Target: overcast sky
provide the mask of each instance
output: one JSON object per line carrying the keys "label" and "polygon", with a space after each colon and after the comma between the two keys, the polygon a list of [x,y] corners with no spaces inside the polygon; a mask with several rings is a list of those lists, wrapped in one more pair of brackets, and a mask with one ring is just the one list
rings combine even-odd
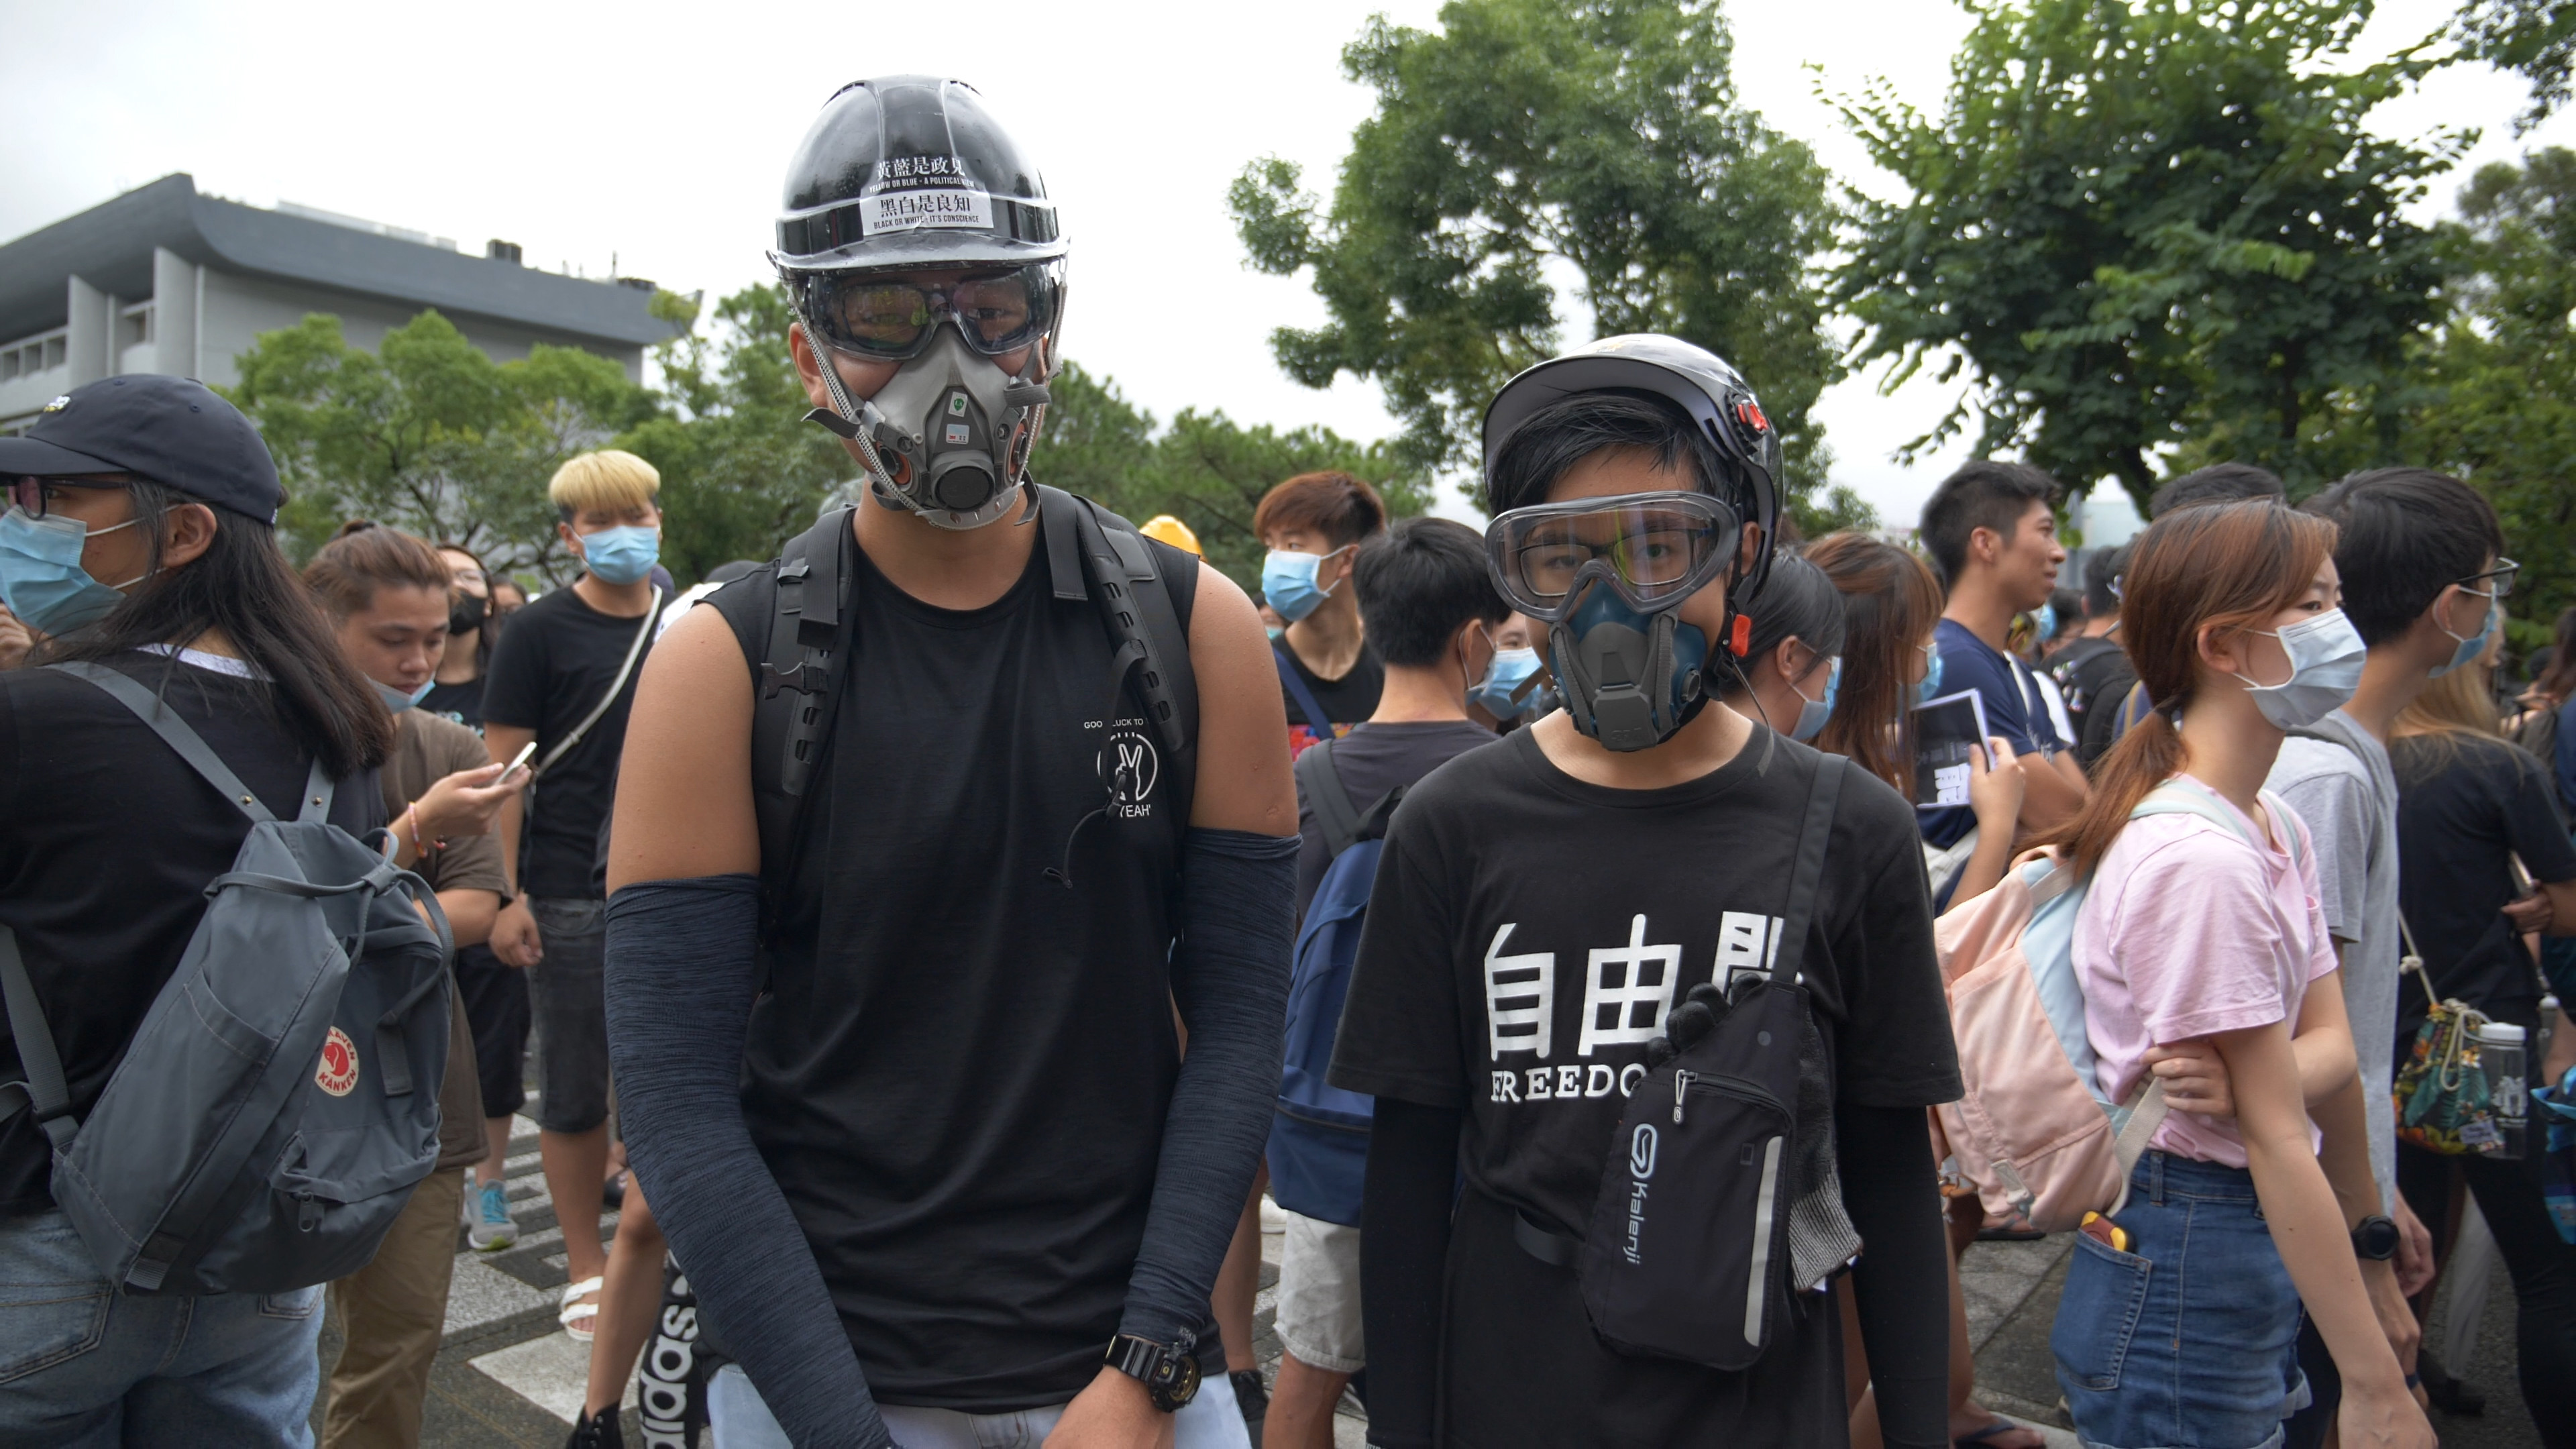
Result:
{"label": "overcast sky", "polygon": [[[0,240],[18,235],[174,171],[192,172],[200,189],[261,205],[290,200],[455,238],[470,253],[494,236],[522,243],[528,264],[637,275],[714,298],[760,278],[786,159],[822,101],[847,79],[906,71],[946,72],[977,84],[1043,168],[1075,244],[1066,349],[1162,418],[1190,405],[1285,427],[1315,422],[1366,439],[1395,431],[1373,384],[1345,379],[1325,393],[1291,384],[1269,359],[1268,332],[1323,318],[1306,282],[1250,272],[1224,211],[1223,190],[1247,160],[1273,153],[1300,163],[1324,193],[1373,94],[1342,79],[1338,53],[1373,12],[1416,26],[1436,23],[1433,0],[1307,0],[1292,6],[985,0],[978,4],[573,4],[544,0],[385,8],[278,0],[87,0],[76,6],[0,0],[12,40],[0,53],[0,89],[18,141],[0,161]],[[1856,187],[1893,194],[1814,90],[1846,93],[1881,75],[1918,106],[1937,107],[1967,17],[1939,0],[1807,0],[1795,5],[1732,5],[1742,97]],[[1831,389],[1818,410],[1842,480],[1903,523],[1954,457],[1900,466],[1887,454],[1937,419],[1951,399],[1927,381],[1880,398],[1875,373]],[[2374,120],[2389,135],[2476,126],[2484,138],[2423,209],[2441,216],[2465,171],[2533,144],[2576,142],[2576,123],[2556,122],[2518,144],[2508,124],[2525,96],[2519,79],[2459,66]],[[2364,48],[2378,54],[2433,31],[2456,0],[2381,0]]]}

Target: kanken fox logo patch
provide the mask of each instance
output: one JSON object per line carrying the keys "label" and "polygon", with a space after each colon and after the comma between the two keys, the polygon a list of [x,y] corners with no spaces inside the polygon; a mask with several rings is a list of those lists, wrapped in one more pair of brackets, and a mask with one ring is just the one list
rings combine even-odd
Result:
{"label": "kanken fox logo patch", "polygon": [[330,1030],[321,1052],[315,1076],[316,1084],[325,1092],[336,1097],[345,1096],[355,1087],[359,1074],[358,1054],[353,1041],[341,1028],[334,1026]]}

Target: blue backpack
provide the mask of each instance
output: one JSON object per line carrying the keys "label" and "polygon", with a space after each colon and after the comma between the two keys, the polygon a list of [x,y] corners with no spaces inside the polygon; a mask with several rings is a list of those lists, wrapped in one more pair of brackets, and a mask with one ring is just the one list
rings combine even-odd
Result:
{"label": "blue backpack", "polygon": [[1286,1211],[1347,1226],[1358,1226],[1374,1098],[1333,1086],[1326,1079],[1388,820],[1405,791],[1399,786],[1361,813],[1354,805],[1330,759],[1331,740],[1310,747],[1295,760],[1294,776],[1324,835],[1331,859],[1297,935],[1286,1021],[1283,1069],[1267,1151],[1272,1197]]}

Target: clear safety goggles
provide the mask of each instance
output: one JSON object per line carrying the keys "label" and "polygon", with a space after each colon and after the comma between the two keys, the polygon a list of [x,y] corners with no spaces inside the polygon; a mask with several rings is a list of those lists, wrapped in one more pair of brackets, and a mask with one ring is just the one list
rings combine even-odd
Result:
{"label": "clear safety goggles", "polygon": [[909,360],[926,351],[942,323],[953,323],[971,349],[991,357],[1030,345],[1053,330],[1062,292],[1060,266],[1051,260],[1004,271],[923,281],[872,273],[824,272],[802,277],[803,315],[830,345],[853,354],[887,360]]}
{"label": "clear safety goggles", "polygon": [[1706,494],[1675,491],[1584,499],[1512,510],[1492,520],[1486,535],[1488,555],[1499,589],[1518,611],[1545,622],[1563,621],[1593,579],[1606,583],[1632,608],[1648,613],[1677,602],[1717,578],[1734,560],[1742,533],[1742,518],[1730,504]]}

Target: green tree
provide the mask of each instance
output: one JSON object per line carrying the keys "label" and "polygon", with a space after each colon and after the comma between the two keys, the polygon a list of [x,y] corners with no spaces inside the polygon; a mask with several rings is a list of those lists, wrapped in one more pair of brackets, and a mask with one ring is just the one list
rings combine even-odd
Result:
{"label": "green tree", "polygon": [[1403,462],[1398,447],[1386,442],[1361,444],[1314,425],[1283,432],[1267,425],[1243,426],[1217,412],[1182,411],[1165,429],[1121,394],[1115,384],[1068,362],[1050,385],[1055,398],[1031,467],[1040,480],[1085,495],[1137,522],[1168,512],[1192,527],[1210,562],[1249,591],[1257,591],[1263,549],[1250,524],[1261,496],[1277,483],[1307,471],[1340,470],[1370,481],[1398,518],[1420,513],[1431,501],[1428,472]]}
{"label": "green tree", "polygon": [[1375,19],[1343,53],[1345,74],[1377,91],[1377,111],[1356,129],[1329,210],[1303,189],[1299,168],[1273,157],[1249,165],[1229,190],[1229,204],[1254,266],[1280,276],[1307,270],[1330,318],[1321,328],[1275,331],[1273,353],[1292,379],[1320,389],[1343,372],[1379,380],[1389,406],[1407,425],[1399,455],[1411,465],[1478,466],[1482,410],[1513,373],[1558,351],[1565,327],[1551,276],[1571,273],[1598,334],[1661,331],[1708,347],[1742,368],[1789,441],[1789,484],[1801,500],[1821,482],[1828,459],[1808,411],[1838,370],[1813,261],[1833,240],[1825,174],[1804,145],[1780,136],[1739,103],[1730,77],[1731,37],[1716,0],[1449,0],[1435,33]]}
{"label": "green tree", "polygon": [[2144,506],[2164,449],[2261,463],[2303,488],[2394,445],[2407,406],[2406,353],[2436,316],[2436,240],[2400,215],[2463,144],[2455,134],[2420,143],[2383,141],[2363,131],[2364,116],[2431,68],[2420,47],[2373,66],[2339,69],[2371,6],[2337,0],[1962,0],[1977,21],[1957,58],[1942,114],[1925,116],[1877,85],[1841,107],[1875,160],[1912,189],[1901,205],[1854,197],[1859,219],[1836,293],[1864,325],[1855,360],[1890,359],[1889,389],[1929,365],[1945,383],[1967,373],[1973,384],[1916,453],[1978,426],[1981,453],[2015,450],[2079,488],[2114,477]]}
{"label": "green tree", "polygon": [[2524,75],[2533,86],[2532,104],[2517,121],[2517,132],[2525,132],[2568,102],[2576,72],[2576,4],[2565,0],[2467,0],[2452,25],[2466,55]]}
{"label": "green tree", "polygon": [[2482,168],[2460,194],[2461,221],[2444,227],[2455,271],[2451,292],[2455,309],[2424,362],[2436,399],[2418,410],[2406,450],[2410,459],[2457,474],[2483,489],[2499,510],[2513,554],[2526,566],[2513,605],[2524,643],[2541,643],[2558,610],[2576,603],[2576,325],[2576,153],[2551,147],[2528,156],[2522,166],[2500,161]]}
{"label": "green tree", "polygon": [[536,345],[527,359],[497,364],[433,310],[388,333],[375,354],[347,344],[338,317],[313,313],[294,326],[263,334],[238,358],[239,382],[227,393],[261,428],[291,494],[280,521],[290,549],[307,554],[347,518],[360,516],[473,549],[495,567],[561,580],[569,565],[553,534],[554,512],[545,502],[545,483],[557,465],[650,411],[650,399],[615,362],[575,349]]}
{"label": "green tree", "polygon": [[714,333],[699,331],[696,304],[668,293],[656,294],[657,313],[683,330],[656,349],[663,385],[658,410],[620,435],[616,443],[653,463],[663,476],[664,561],[680,582],[693,581],[727,560],[774,558],[781,543],[808,525],[858,467],[830,434],[803,419],[812,407],[793,368],[786,337],[794,316],[779,285],[760,282],[725,298],[714,307]]}

